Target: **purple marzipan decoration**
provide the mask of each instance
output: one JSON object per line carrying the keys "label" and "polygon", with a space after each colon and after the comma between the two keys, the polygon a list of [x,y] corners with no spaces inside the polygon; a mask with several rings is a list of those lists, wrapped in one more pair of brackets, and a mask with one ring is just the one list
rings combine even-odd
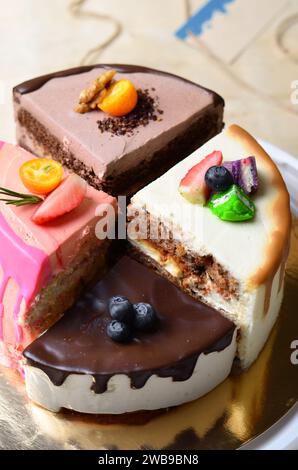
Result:
{"label": "purple marzipan decoration", "polygon": [[246,158],[233,161],[228,161],[223,163],[223,166],[229,170],[232,175],[234,182],[245,191],[245,193],[249,195],[257,191],[259,183],[257,168],[256,164],[255,157],[251,156]]}
{"label": "purple marzipan decoration", "polygon": [[223,166],[228,169],[228,170],[231,174],[235,183],[235,184],[239,185],[240,174],[241,168],[241,160],[237,160],[235,161],[228,161],[223,163]]}

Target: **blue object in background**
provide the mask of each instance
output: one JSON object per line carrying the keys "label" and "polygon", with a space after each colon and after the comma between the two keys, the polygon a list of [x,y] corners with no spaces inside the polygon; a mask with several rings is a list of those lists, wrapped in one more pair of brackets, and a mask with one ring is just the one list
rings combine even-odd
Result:
{"label": "blue object in background", "polygon": [[178,38],[183,39],[187,39],[190,30],[194,35],[198,36],[202,34],[204,25],[211,20],[213,16],[216,12],[220,12],[227,15],[227,10],[226,5],[230,3],[237,1],[235,0],[210,0],[202,7],[175,33]]}

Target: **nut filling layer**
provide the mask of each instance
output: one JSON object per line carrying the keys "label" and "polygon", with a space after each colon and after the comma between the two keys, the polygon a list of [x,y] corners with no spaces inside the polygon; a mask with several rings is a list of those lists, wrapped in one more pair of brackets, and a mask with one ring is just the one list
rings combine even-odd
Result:
{"label": "nut filling layer", "polygon": [[[168,230],[162,222],[156,220],[146,212],[147,228],[147,239],[138,238],[135,242],[136,249],[132,249],[132,253],[134,257],[141,257],[146,264],[154,267],[157,271],[162,270],[174,282],[191,295],[196,296],[205,296],[214,291],[223,297],[226,301],[239,299],[239,283],[216,261],[212,255],[207,255],[201,256],[186,249],[182,243],[174,238],[172,232]],[[157,255],[158,259],[154,256],[155,262],[145,254],[151,252]],[[153,239],[149,236],[153,233],[158,236]],[[130,221],[135,221],[132,217]],[[171,269],[166,268],[171,265]]]}

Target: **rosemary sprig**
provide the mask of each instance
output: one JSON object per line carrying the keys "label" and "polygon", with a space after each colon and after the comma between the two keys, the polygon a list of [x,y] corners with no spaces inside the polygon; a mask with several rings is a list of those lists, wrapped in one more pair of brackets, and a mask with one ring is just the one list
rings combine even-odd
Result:
{"label": "rosemary sprig", "polygon": [[9,205],[21,206],[26,205],[32,204],[36,204],[43,201],[43,199],[38,196],[30,194],[19,193],[3,187],[0,187],[0,196],[2,195],[5,196],[9,196],[9,198],[2,198],[0,197],[0,201],[2,201]]}

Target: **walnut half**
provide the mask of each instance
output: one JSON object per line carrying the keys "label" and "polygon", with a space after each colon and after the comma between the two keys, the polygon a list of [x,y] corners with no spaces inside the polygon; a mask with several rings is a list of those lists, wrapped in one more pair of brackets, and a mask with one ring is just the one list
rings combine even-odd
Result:
{"label": "walnut half", "polygon": [[80,94],[79,100],[79,104],[75,108],[74,110],[79,113],[85,113],[94,109],[95,109],[104,97],[107,91],[106,87],[108,86],[113,79],[116,73],[116,70],[108,70],[94,80],[90,87],[82,90]]}

